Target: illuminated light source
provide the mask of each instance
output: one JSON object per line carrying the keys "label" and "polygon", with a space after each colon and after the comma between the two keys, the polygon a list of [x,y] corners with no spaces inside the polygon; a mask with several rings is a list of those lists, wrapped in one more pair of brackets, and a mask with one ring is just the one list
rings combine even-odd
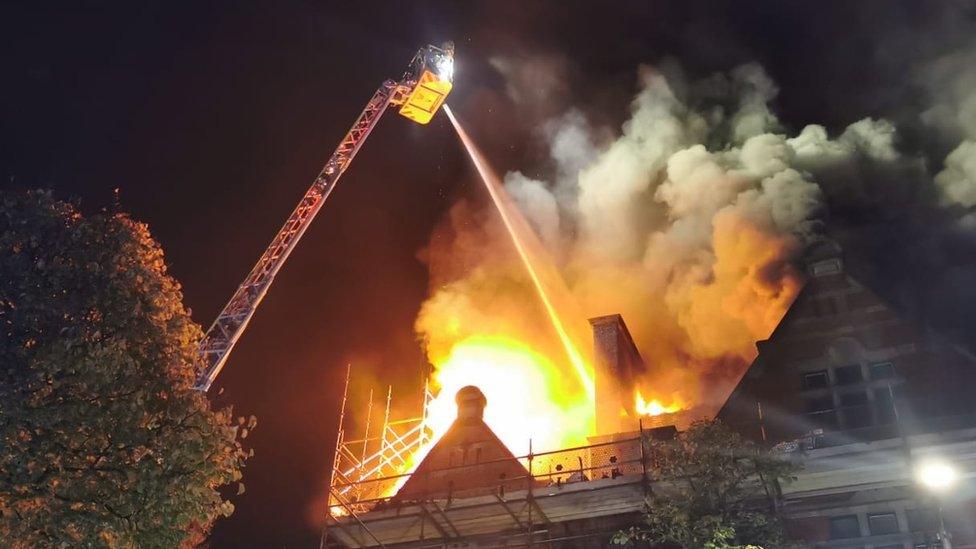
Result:
{"label": "illuminated light source", "polygon": [[450,56],[443,56],[436,62],[436,72],[441,79],[448,81],[453,81],[454,67],[454,59]]}
{"label": "illuminated light source", "polygon": [[935,491],[939,491],[947,489],[954,485],[959,476],[956,469],[946,462],[941,460],[932,460],[921,463],[916,470],[916,476],[919,482],[926,487]]}

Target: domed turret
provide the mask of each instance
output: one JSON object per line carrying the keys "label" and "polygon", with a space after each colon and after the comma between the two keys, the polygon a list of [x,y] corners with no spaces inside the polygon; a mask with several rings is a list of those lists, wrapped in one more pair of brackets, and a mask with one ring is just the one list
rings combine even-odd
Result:
{"label": "domed turret", "polygon": [[478,387],[469,385],[462,388],[457,392],[455,399],[458,409],[458,420],[476,419],[483,420],[483,412],[487,403],[487,399]]}

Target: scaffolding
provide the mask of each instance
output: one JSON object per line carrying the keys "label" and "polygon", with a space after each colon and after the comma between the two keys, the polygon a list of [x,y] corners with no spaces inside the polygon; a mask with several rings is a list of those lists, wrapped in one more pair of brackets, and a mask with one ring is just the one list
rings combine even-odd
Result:
{"label": "scaffolding", "polygon": [[347,368],[344,390],[340,410],[339,426],[330,479],[328,514],[341,515],[350,513],[344,508],[349,504],[366,500],[372,500],[393,494],[398,487],[397,480],[404,473],[411,469],[419,450],[428,446],[432,439],[433,433],[428,422],[428,413],[433,396],[427,380],[423,383],[419,414],[415,416],[391,419],[391,409],[393,398],[392,386],[387,387],[382,421],[378,430],[372,425],[374,400],[374,393],[371,389],[360,438],[348,438],[347,416],[348,393],[351,369]]}
{"label": "scaffolding", "polygon": [[[495,542],[504,539],[506,545],[521,546],[554,541],[567,535],[558,524],[575,514],[581,519],[640,511],[647,493],[648,477],[645,455],[646,430],[638,419],[633,432],[594,438],[589,445],[535,453],[529,440],[529,454],[512,458],[524,467],[525,475],[489,480],[485,470],[499,459],[428,471],[428,475],[475,475],[488,480],[483,487],[449,493],[424,492],[417,498],[395,497],[435,441],[428,414],[434,397],[425,374],[417,413],[393,418],[393,386],[385,386],[385,402],[371,389],[364,414],[351,426],[349,407],[350,370],[347,370],[343,395],[321,547],[380,547],[401,543],[425,545],[433,541],[468,540],[486,536]],[[605,503],[588,504],[581,511],[580,502],[593,497]],[[605,513],[595,512],[602,505],[608,505]]]}
{"label": "scaffolding", "polygon": [[[331,487],[330,507],[322,540],[322,547],[384,547],[388,544],[406,543],[419,546],[486,537],[485,543],[514,546],[550,543],[566,535],[557,524],[570,518],[585,519],[639,512],[648,493],[648,463],[645,457],[646,432],[640,426],[638,431],[590,445],[514,457],[525,469],[524,476],[489,480],[483,486],[467,490],[432,493],[408,500],[396,498],[390,488],[402,486],[411,475],[408,471],[388,477],[377,476],[357,481],[348,481],[338,478]],[[496,464],[514,458],[504,458],[460,465],[428,471],[429,475],[484,475]],[[354,498],[353,494],[375,497]]]}

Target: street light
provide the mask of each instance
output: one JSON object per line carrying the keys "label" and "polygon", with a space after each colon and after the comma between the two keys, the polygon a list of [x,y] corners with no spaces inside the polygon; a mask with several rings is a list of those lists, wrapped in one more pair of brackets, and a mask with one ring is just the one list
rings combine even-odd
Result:
{"label": "street light", "polygon": [[958,476],[956,469],[948,462],[938,459],[931,459],[922,462],[916,467],[915,476],[919,483],[935,494],[938,503],[939,525],[940,529],[939,540],[943,549],[951,549],[951,544],[945,524],[942,501],[938,496],[942,495],[956,483]]}

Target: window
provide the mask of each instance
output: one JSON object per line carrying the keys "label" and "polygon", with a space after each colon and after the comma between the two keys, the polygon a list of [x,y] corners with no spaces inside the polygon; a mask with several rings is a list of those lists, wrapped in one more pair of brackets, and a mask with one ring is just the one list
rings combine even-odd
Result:
{"label": "window", "polygon": [[826,396],[805,399],[806,412],[810,413],[821,412],[834,409],[833,398],[830,394]]}
{"label": "window", "polygon": [[895,418],[895,409],[892,401],[891,394],[888,387],[883,388],[878,388],[873,391],[874,397],[874,406],[876,422],[879,424],[885,424],[894,422]]}
{"label": "window", "polygon": [[803,374],[802,385],[804,389],[816,389],[825,388],[829,385],[828,375],[826,370],[820,370],[822,371],[811,372]]}
{"label": "window", "polygon": [[872,424],[872,415],[869,407],[863,406],[849,408],[844,412],[845,428],[850,429],[855,429],[867,427]]}
{"label": "window", "polygon": [[838,385],[848,385],[860,382],[864,379],[863,378],[860,365],[847,365],[835,369],[835,380]]}
{"label": "window", "polygon": [[862,405],[868,403],[868,396],[866,391],[859,392],[845,393],[840,395],[840,401],[842,406],[847,407]]}
{"label": "window", "polygon": [[937,515],[934,509],[928,508],[923,509],[911,509],[906,512],[910,532],[931,532],[939,529],[939,523]]}
{"label": "window", "polygon": [[859,523],[857,515],[847,515],[830,518],[830,531],[831,539],[838,539],[859,537],[861,536]]}
{"label": "window", "polygon": [[885,362],[881,363],[875,363],[870,366],[870,377],[874,380],[893,378],[895,374],[893,364],[890,362]]}
{"label": "window", "polygon": [[881,535],[899,533],[899,528],[897,518],[894,512],[888,512],[868,515],[868,521],[871,535]]}
{"label": "window", "polygon": [[815,277],[817,277],[840,272],[841,268],[839,259],[828,259],[830,260],[825,260],[815,263],[809,267],[809,272]]}
{"label": "window", "polygon": [[831,410],[829,411],[810,414],[810,422],[812,427],[828,430],[836,430],[838,427],[838,416],[836,411]]}
{"label": "window", "polygon": [[871,408],[868,404],[868,396],[867,391],[858,391],[842,393],[839,398],[843,409],[844,425],[846,429],[854,429],[866,427],[872,424],[872,415]]}

